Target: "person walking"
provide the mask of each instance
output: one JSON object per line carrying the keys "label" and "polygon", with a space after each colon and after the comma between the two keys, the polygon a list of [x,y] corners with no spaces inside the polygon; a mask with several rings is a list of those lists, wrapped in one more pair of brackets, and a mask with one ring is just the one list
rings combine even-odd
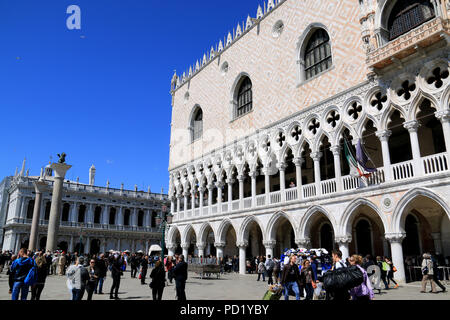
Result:
{"label": "person walking", "polygon": [[141,261],[141,272],[140,270],[141,278],[141,285],[145,285],[146,283],[145,281],[148,269],[148,257],[146,254]]}
{"label": "person walking", "polygon": [[12,300],[19,300],[19,292],[21,295],[21,300],[27,300],[27,296],[29,291],[29,286],[24,283],[26,277],[31,269],[35,264],[34,260],[27,255],[27,250],[21,248],[19,252],[19,257],[15,260],[11,266],[10,272],[14,273],[13,274],[13,282],[14,280],[12,291]]}
{"label": "person walking", "polygon": [[64,252],[63,251],[59,257],[58,263],[59,271],[59,275],[62,276],[65,274],[66,262],[66,256]]}
{"label": "person walking", "polygon": [[59,255],[58,253],[54,253],[53,256],[52,261],[51,274],[53,275],[57,275],[57,268],[59,259]]}
{"label": "person walking", "polygon": [[[339,289],[335,290],[332,292],[327,291],[327,300],[333,300],[346,301],[350,299],[350,295],[348,291],[349,290],[342,288]],[[346,268],[347,266],[344,260],[342,260],[342,252],[337,249],[332,251],[332,255],[333,265],[331,270],[336,270],[342,268]]]}
{"label": "person walking", "polygon": [[180,301],[186,301],[185,289],[185,285],[188,277],[188,271],[187,273],[188,266],[186,262],[184,260],[184,256],[181,254],[178,258],[177,262],[173,270],[173,274],[175,279],[177,296],[177,300]]}
{"label": "person walking", "polygon": [[135,253],[133,253],[130,259],[131,273],[131,278],[136,278],[137,271],[138,267],[138,260]]}
{"label": "person walking", "polygon": [[7,265],[7,270],[9,289],[9,294],[12,294],[12,292],[14,284],[14,273],[11,271],[11,267],[14,262],[17,258],[16,254],[11,256],[10,264]]}
{"label": "person walking", "polygon": [[274,264],[273,271],[274,282],[277,284],[280,282],[280,261],[278,259],[274,258],[273,259]]}
{"label": "person walking", "polygon": [[421,293],[426,293],[426,289],[427,281],[429,281],[431,285],[431,289],[433,290],[429,291],[433,293],[438,293],[436,290],[436,286],[434,281],[433,280],[434,271],[433,268],[433,263],[431,259],[431,255],[427,253],[423,253],[422,270],[422,276],[423,274],[422,283],[422,288]]}
{"label": "person walking", "polygon": [[[111,265],[111,274],[113,279],[113,283],[110,290],[110,299],[119,299],[118,295],[118,291],[120,286],[120,277],[123,275],[122,268],[123,263],[121,258],[119,254],[117,252],[113,255],[113,259]],[[114,292],[114,297],[113,295]]]}
{"label": "person walking", "polygon": [[266,271],[265,262],[263,258],[264,257],[259,257],[258,262],[259,260],[257,267],[258,276],[257,281],[259,281],[262,274],[263,282],[265,282],[265,275]]}
{"label": "person walking", "polygon": [[46,278],[48,274],[49,265],[48,265],[46,257],[45,256],[44,257],[42,252],[38,252],[38,256],[35,260],[36,265],[37,269],[37,280],[35,284],[31,286],[31,300],[40,300],[40,297],[42,292],[45,285]]}
{"label": "person walking", "polygon": [[364,280],[360,285],[350,290],[350,295],[353,300],[373,300],[374,294],[372,287],[371,282],[365,269],[362,267],[363,261],[362,257],[358,255],[352,255],[349,260],[351,266],[357,266],[359,270],[363,273]]}
{"label": "person walking", "polygon": [[162,300],[163,291],[165,286],[166,277],[165,276],[165,270],[163,264],[159,259],[155,264],[155,268],[151,271],[150,276],[152,280],[150,284],[152,291],[153,300]]}
{"label": "person walking", "polygon": [[169,281],[171,285],[173,282],[173,267],[174,267],[173,263],[172,256],[167,256],[164,261],[165,271],[167,272]]}
{"label": "person walking", "polygon": [[273,272],[275,263],[274,262],[271,256],[272,255],[268,255],[265,264],[268,280],[267,284],[269,285],[273,285]]}
{"label": "person walking", "polygon": [[72,292],[72,300],[77,301],[83,300],[82,299],[86,288],[86,284],[89,279],[89,274],[84,265],[85,260],[83,256],[80,256],[76,261],[75,265],[71,265],[66,272],[68,280],[68,285]]}
{"label": "person walking", "polygon": [[315,277],[309,260],[305,259],[302,264],[301,275],[301,287],[305,288],[306,294],[306,300],[312,300],[313,298],[314,291],[313,282],[315,287],[316,278]]}
{"label": "person walking", "polygon": [[385,257],[385,262],[388,266],[387,275],[387,280],[388,288],[391,280],[395,285],[394,288],[398,288],[399,285],[398,284],[394,279],[394,273],[396,270],[395,266],[394,266],[392,261],[389,258]]}
{"label": "person walking", "polygon": [[439,279],[439,268],[438,270],[439,265],[438,261],[434,255],[432,254],[431,253],[431,258],[433,265],[433,281],[440,287],[442,292],[445,292],[446,290],[445,286],[443,285],[442,284]]}
{"label": "person walking", "polygon": [[389,288],[387,281],[387,276],[388,266],[381,256],[377,256],[376,258],[377,262],[377,266],[380,268],[381,276],[381,280],[382,280],[385,287],[385,290],[388,290]]}
{"label": "person walking", "polygon": [[297,259],[296,255],[291,255],[289,260],[289,264],[285,265],[282,272],[280,284],[283,286],[284,292],[285,300],[289,300],[289,294],[291,290],[295,293],[296,300],[300,300],[300,289],[301,291],[300,274],[299,269],[296,263]]}
{"label": "person walking", "polygon": [[106,259],[104,254],[102,253],[96,260],[96,261],[95,265],[98,271],[98,279],[94,292],[96,294],[103,294],[103,285],[107,274],[108,264],[107,259]]}
{"label": "person walking", "polygon": [[94,259],[90,259],[90,263],[87,269],[89,276],[86,287],[86,290],[88,294],[87,299],[88,301],[92,300],[92,297],[97,286],[97,284],[99,277],[99,270],[97,266],[96,265],[96,259],[92,258]]}

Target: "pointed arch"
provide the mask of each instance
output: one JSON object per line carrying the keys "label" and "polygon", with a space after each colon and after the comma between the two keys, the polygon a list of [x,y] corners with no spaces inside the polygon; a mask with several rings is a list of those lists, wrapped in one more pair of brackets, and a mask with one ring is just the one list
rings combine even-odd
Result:
{"label": "pointed arch", "polygon": [[267,225],[265,239],[269,240],[276,240],[276,230],[279,223],[281,221],[284,219],[288,220],[292,227],[294,231],[296,240],[298,237],[298,233],[297,235],[298,229],[295,220],[283,211],[279,211],[274,214],[271,217]]}
{"label": "pointed arch", "polygon": [[401,117],[407,121],[408,117],[407,113],[405,112],[403,108],[393,103],[391,103],[384,111],[380,121],[380,126],[379,130],[387,130],[388,128],[388,124],[389,120],[392,115],[396,110],[400,112]]}
{"label": "pointed arch", "polygon": [[422,196],[430,199],[434,201],[441,206],[442,209],[444,210],[450,220],[450,206],[444,199],[446,198],[428,189],[424,188],[414,188],[406,193],[397,204],[393,212],[390,229],[391,232],[399,233],[403,233],[405,232],[404,228],[406,216],[404,213],[408,205],[416,198]]}
{"label": "pointed arch", "polygon": [[433,95],[427,93],[421,90],[419,90],[418,94],[415,96],[411,103],[411,107],[408,114],[408,120],[405,121],[407,121],[416,120],[417,116],[417,115],[420,111],[419,107],[421,106],[424,100],[429,100],[431,104],[432,108],[436,109],[437,112],[439,109],[439,104],[436,100]]}
{"label": "pointed arch", "polygon": [[245,218],[241,224],[241,225],[238,232],[238,242],[245,242],[249,235],[249,233],[248,226],[253,222],[255,222],[259,227],[263,236],[263,241],[265,240],[264,235],[265,237],[265,230],[262,224],[258,218],[252,215],[250,215]]}
{"label": "pointed arch", "polygon": [[198,239],[196,232],[194,228],[191,224],[188,224],[184,229],[182,235],[181,234],[182,243],[190,243],[190,239],[189,236],[193,233],[196,239]]}
{"label": "pointed arch", "polygon": [[223,243],[225,242],[227,233],[231,226],[236,233],[236,229],[230,219],[227,218],[223,220],[222,221],[217,229],[217,231],[215,234],[216,238],[216,242]]}
{"label": "pointed arch", "polygon": [[323,215],[327,217],[331,224],[335,235],[338,235],[339,229],[338,231],[338,226],[334,217],[334,216],[321,206],[317,205],[313,205],[315,206],[310,207],[302,217],[300,221],[299,228],[297,233],[300,237],[301,238],[309,238],[309,230],[311,227],[311,219],[314,215],[314,214],[318,212],[323,214]]}
{"label": "pointed arch", "polygon": [[206,239],[208,235],[208,232],[207,232],[209,228],[211,229],[216,239],[216,232],[214,229],[212,224],[208,222],[204,222],[201,226],[198,233],[198,242],[202,243],[206,243]]}
{"label": "pointed arch", "polygon": [[176,236],[178,232],[179,233],[181,239],[181,233],[178,227],[179,226],[174,225],[173,224],[169,230],[167,237],[167,243],[174,244],[176,240]]}

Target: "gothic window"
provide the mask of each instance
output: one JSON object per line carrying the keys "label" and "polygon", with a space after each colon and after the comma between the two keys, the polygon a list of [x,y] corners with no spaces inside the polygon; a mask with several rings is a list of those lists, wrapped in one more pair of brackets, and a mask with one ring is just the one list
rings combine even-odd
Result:
{"label": "gothic window", "polygon": [[305,64],[305,79],[307,80],[330,68],[332,65],[332,59],[331,50],[330,39],[327,33],[324,29],[317,29],[312,35],[306,47],[304,58]]}
{"label": "gothic window", "polygon": [[201,108],[197,108],[192,119],[191,128],[192,126],[192,141],[194,141],[201,138],[201,137],[203,133],[203,112]]}
{"label": "gothic window", "polygon": [[435,16],[433,6],[429,0],[398,0],[391,12],[388,22],[389,40],[392,40],[408,32],[429,20],[433,19]]}
{"label": "gothic window", "polygon": [[240,85],[238,90],[237,103],[236,117],[242,116],[243,115],[251,111],[252,109],[252,83],[250,79],[251,78],[245,77],[242,81]]}

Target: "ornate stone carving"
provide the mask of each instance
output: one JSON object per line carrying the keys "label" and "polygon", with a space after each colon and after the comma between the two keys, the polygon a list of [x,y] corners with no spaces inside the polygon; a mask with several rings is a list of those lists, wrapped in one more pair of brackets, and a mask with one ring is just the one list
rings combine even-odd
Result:
{"label": "ornate stone carving", "polygon": [[406,233],[387,233],[385,236],[386,240],[387,240],[391,243],[402,243],[402,242],[406,236]]}

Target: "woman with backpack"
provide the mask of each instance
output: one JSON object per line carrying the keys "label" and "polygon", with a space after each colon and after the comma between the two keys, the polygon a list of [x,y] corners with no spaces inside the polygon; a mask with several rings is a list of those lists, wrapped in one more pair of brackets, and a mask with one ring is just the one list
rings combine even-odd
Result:
{"label": "woman with backpack", "polygon": [[46,258],[41,251],[40,253],[39,251],[38,256],[35,260],[36,265],[37,269],[37,281],[31,288],[31,300],[40,300],[40,297],[42,292],[45,285],[46,278],[48,274],[48,266]]}
{"label": "woman with backpack", "polygon": [[422,268],[422,272],[423,276],[422,281],[422,288],[421,293],[426,293],[426,289],[427,281],[430,281],[431,286],[432,290],[431,292],[434,293],[438,293],[436,290],[436,286],[433,280],[433,263],[431,259],[431,255],[427,253],[424,253],[423,255]]}
{"label": "woman with backpack", "polygon": [[363,264],[363,260],[361,256],[357,255],[353,255],[349,258],[349,262],[351,266],[357,266],[359,270],[363,273],[364,281],[358,286],[350,290],[350,293],[352,300],[373,300],[374,294],[370,280],[365,269],[361,265]]}

